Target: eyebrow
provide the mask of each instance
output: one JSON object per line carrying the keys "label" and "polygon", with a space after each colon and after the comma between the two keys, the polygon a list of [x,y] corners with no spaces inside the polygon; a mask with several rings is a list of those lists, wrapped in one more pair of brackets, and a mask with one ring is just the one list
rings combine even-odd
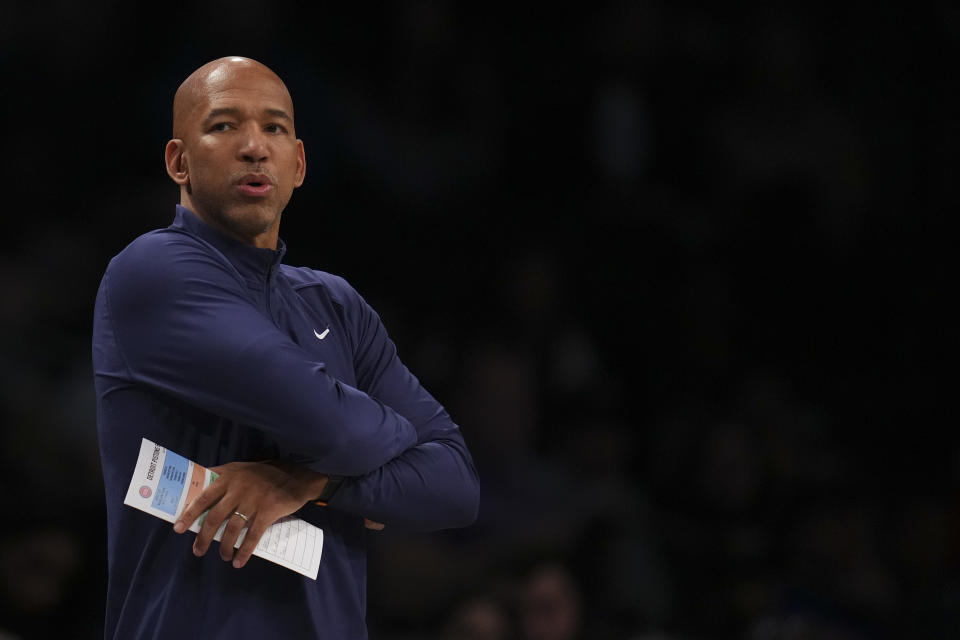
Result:
{"label": "eyebrow", "polygon": [[269,108],[265,110],[265,113],[276,118],[285,119],[292,122],[292,117],[283,110],[279,109],[273,109]]}
{"label": "eyebrow", "polygon": [[[218,117],[224,115],[238,116],[243,111],[235,107],[225,107],[221,108],[212,109],[204,120],[205,123]],[[281,109],[268,108],[263,110],[265,114],[272,117],[286,120],[292,122],[292,117],[285,111]]]}

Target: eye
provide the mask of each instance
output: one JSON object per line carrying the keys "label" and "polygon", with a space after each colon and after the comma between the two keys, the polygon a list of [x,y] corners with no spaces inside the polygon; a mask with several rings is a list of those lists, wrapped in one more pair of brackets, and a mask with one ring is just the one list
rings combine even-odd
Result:
{"label": "eye", "polygon": [[232,125],[228,122],[222,121],[224,122],[218,122],[214,124],[210,127],[210,131],[215,131],[220,132],[227,131]]}
{"label": "eye", "polygon": [[265,126],[265,130],[269,133],[285,133],[287,132],[286,128],[282,125],[278,123],[270,123]]}

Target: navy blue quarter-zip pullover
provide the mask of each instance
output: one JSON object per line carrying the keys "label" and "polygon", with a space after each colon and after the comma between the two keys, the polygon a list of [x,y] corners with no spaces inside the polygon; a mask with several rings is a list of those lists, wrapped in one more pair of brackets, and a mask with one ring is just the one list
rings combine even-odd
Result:
{"label": "navy blue quarter-zip pullover", "polygon": [[[109,579],[105,631],[106,638],[315,638],[349,640],[365,638],[366,563],[364,518],[407,529],[430,530],[467,525],[476,518],[479,487],[473,463],[456,423],[401,362],[377,315],[344,279],[322,272],[280,264],[285,250],[258,249],[228,238],[179,205],[172,226],[140,236],[109,263],[96,299],[92,355],[98,404],[98,425],[107,503]],[[309,504],[296,515],[324,529],[324,551],[316,581],[255,557],[239,571],[212,552],[198,559],[191,551],[194,534],[176,535],[170,524],[122,504],[143,436],[207,467],[242,460],[286,459],[324,473],[347,477],[326,508]]]}

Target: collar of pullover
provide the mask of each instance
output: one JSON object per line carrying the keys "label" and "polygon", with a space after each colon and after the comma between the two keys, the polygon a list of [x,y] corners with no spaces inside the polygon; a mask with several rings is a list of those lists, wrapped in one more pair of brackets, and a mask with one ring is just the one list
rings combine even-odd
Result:
{"label": "collar of pullover", "polygon": [[262,283],[268,276],[273,277],[286,251],[286,244],[280,238],[277,250],[253,247],[224,234],[210,226],[197,217],[192,211],[181,205],[176,205],[176,218],[171,227],[183,229],[209,243],[222,253],[246,279]]}

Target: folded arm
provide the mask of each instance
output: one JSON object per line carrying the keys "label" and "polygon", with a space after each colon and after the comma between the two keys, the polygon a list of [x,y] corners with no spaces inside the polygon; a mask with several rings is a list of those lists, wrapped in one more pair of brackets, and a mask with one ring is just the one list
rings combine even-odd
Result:
{"label": "folded arm", "polygon": [[407,418],[385,403],[328,375],[324,367],[283,333],[245,296],[244,285],[223,261],[204,248],[180,237],[159,234],[144,237],[116,257],[109,267],[103,281],[98,313],[106,314],[131,379],[216,414],[269,432],[286,450],[303,452],[325,473],[350,476],[366,474],[393,459],[418,441],[418,433]]}
{"label": "folded arm", "polygon": [[358,387],[408,419],[417,431],[417,444],[375,470],[346,479],[329,502],[329,506],[385,524],[415,530],[431,530],[469,525],[476,519],[479,499],[479,484],[473,461],[458,427],[443,408],[402,363],[378,316],[354,290],[348,288],[344,295],[353,297],[346,309],[351,325],[356,328],[358,338],[355,359]]}

